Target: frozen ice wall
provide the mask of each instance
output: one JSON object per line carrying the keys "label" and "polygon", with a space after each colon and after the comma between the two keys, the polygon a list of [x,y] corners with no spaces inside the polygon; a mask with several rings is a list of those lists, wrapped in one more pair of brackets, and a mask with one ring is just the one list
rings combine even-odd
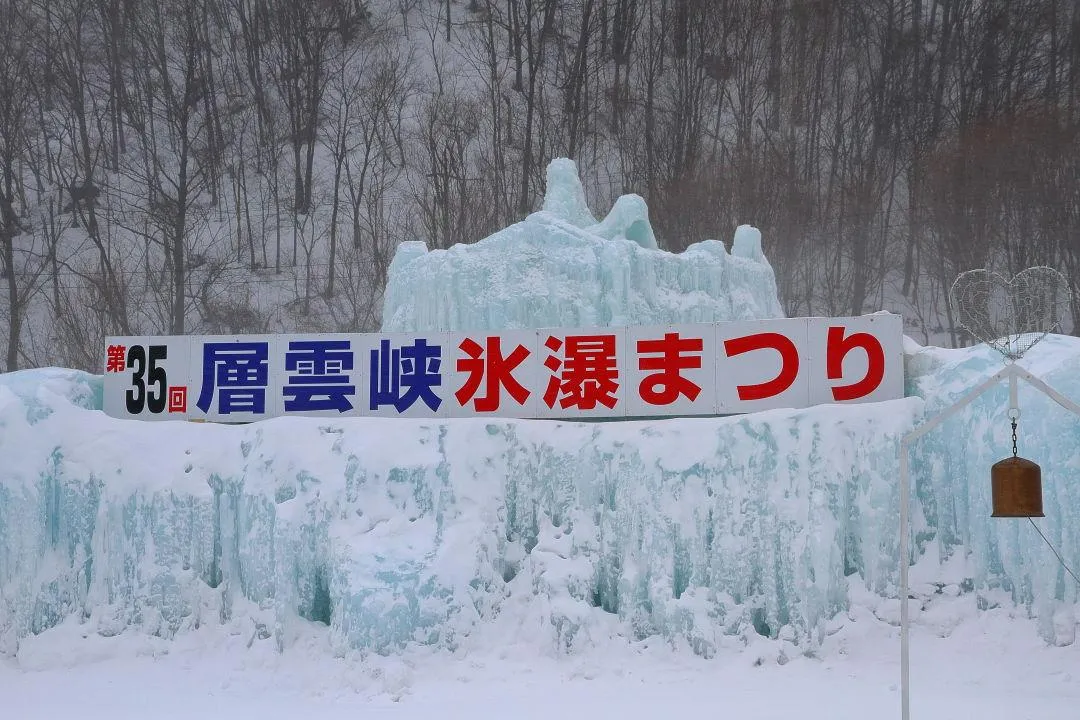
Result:
{"label": "frozen ice wall", "polygon": [[55,379],[35,393],[0,383],[0,648],[12,653],[19,639],[72,617],[107,636],[131,627],[167,637],[206,623],[235,623],[243,632],[288,644],[303,620],[328,623],[335,646],[388,652],[411,641],[455,647],[486,628],[565,649],[612,636],[681,638],[706,655],[724,643],[762,634],[810,646],[847,602],[848,574],[860,572],[870,587],[887,593],[895,572],[895,492],[890,476],[893,441],[914,415],[919,401],[897,401],[883,408],[827,407],[796,413],[775,412],[737,418],[610,424],[360,419],[334,422],[288,418],[239,427],[119,421],[71,404]]}
{"label": "frozen ice wall", "polygon": [[548,167],[546,193],[542,210],[476,243],[429,251],[422,242],[402,243],[391,265],[383,312],[383,331],[495,330],[545,327],[602,326],[774,318],[785,316],[777,297],[774,272],[762,253],[760,231],[746,225],[737,229],[730,254],[722,243],[713,239],[693,244],[680,255],[658,250],[644,200],[636,195],[620,196],[605,219],[597,223],[587,205],[574,162],[557,158]]}
{"label": "frozen ice wall", "polygon": [[[97,412],[99,378],[59,370],[0,375],[0,653],[14,652],[20,638],[69,619],[106,636],[131,628],[168,637],[206,623],[226,623],[252,638],[289,646],[302,622],[326,623],[336,652],[352,648],[388,652],[412,642],[458,647],[481,635],[530,641],[565,650],[615,637],[654,637],[688,644],[704,655],[766,635],[788,654],[809,650],[859,603],[895,622],[897,605],[897,439],[929,408],[941,407],[1001,367],[987,350],[947,351],[912,347],[907,360],[911,398],[877,405],[820,407],[733,417],[597,424],[532,421],[354,419],[339,421],[285,418],[244,426],[128,422]],[[915,618],[936,593],[974,593],[980,605],[1013,604],[1037,617],[1048,642],[1075,641],[1077,589],[1026,521],[990,519],[989,465],[1009,452],[1004,385],[914,447]],[[1080,562],[1080,483],[1076,480],[1080,422],[1023,388],[1020,452],[1042,464],[1047,517],[1036,522],[1072,564]],[[1025,364],[1073,398],[1080,398],[1080,340],[1054,337],[1037,347]]]}

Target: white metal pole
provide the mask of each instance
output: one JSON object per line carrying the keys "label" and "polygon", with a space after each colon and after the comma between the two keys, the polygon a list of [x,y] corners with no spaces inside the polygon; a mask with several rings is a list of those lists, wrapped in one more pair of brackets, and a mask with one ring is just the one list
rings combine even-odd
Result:
{"label": "white metal pole", "polygon": [[908,458],[909,446],[908,437],[901,440],[900,455],[900,534],[899,543],[900,565],[901,636],[901,688],[902,720],[910,720],[909,674],[909,609],[908,605],[909,583],[909,537],[908,533],[909,523],[909,499],[910,495]]}
{"label": "white metal pole", "polygon": [[1066,397],[1044,382],[1023,369],[1017,368],[1016,374],[1045,395],[1056,402],[1060,406],[1076,415],[1080,416],[1080,405]]}
{"label": "white metal pole", "polygon": [[1019,417],[1018,392],[1017,372],[1014,371],[1009,374],[1009,405],[1010,417]]}
{"label": "white metal pole", "polygon": [[899,541],[901,621],[901,688],[902,720],[910,720],[910,692],[909,679],[910,675],[909,632],[909,538],[910,486],[908,453],[912,442],[931,431],[951,416],[975,400],[996,384],[1006,377],[1013,377],[1018,370],[1011,364],[986,380],[959,400],[914,429],[903,437],[900,444],[900,536]]}

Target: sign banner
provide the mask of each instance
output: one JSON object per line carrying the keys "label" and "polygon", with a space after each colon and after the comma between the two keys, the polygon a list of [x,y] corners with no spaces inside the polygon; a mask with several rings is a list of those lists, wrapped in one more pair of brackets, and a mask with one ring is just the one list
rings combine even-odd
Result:
{"label": "sign banner", "polygon": [[806,318],[632,327],[474,332],[134,337],[107,337],[105,357],[104,411],[113,417],[149,420],[200,420],[235,423],[281,416],[475,417],[562,418],[624,418],[737,414],[777,408],[802,408],[817,404],[873,402],[903,398],[902,318],[896,314],[878,314],[847,318]]}

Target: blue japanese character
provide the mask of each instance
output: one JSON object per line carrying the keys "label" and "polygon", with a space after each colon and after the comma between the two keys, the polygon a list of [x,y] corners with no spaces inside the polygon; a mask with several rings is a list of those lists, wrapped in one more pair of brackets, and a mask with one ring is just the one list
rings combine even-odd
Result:
{"label": "blue japanese character", "polygon": [[283,388],[284,408],[287,412],[304,411],[337,410],[341,414],[354,408],[347,396],[355,395],[356,387],[350,383],[350,376],[344,372],[353,369],[353,357],[350,340],[335,341],[297,341],[288,343],[290,352],[286,352],[285,363],[286,372],[293,373],[289,378],[287,386]]}
{"label": "blue japanese character", "polygon": [[206,343],[203,347],[203,376],[201,393],[196,404],[203,412],[209,413],[216,393],[218,400],[218,413],[223,415],[238,412],[265,413],[265,393],[268,382],[268,342],[254,342],[238,343],[228,342],[223,343]]}
{"label": "blue japanese character", "polygon": [[433,387],[441,386],[441,346],[429,345],[425,339],[418,339],[412,344],[391,350],[390,340],[381,340],[379,349],[371,350],[370,409],[375,410],[384,405],[393,405],[399,413],[408,410],[419,398],[433,411],[437,411],[443,400],[433,392]]}

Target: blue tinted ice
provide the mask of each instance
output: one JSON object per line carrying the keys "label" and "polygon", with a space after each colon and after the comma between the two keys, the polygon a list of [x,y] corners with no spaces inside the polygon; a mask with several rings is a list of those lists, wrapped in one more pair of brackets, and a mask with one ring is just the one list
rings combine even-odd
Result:
{"label": "blue tinted ice", "polygon": [[761,251],[760,232],[746,225],[737,229],[731,253],[716,239],[695,243],[679,254],[659,250],[644,199],[634,194],[620,197],[606,217],[597,223],[588,209],[573,161],[560,158],[549,165],[547,190],[542,210],[474,244],[429,251],[422,242],[402,243],[392,263],[383,308],[383,331],[482,330],[579,326],[614,326],[784,317],[772,269]]}

